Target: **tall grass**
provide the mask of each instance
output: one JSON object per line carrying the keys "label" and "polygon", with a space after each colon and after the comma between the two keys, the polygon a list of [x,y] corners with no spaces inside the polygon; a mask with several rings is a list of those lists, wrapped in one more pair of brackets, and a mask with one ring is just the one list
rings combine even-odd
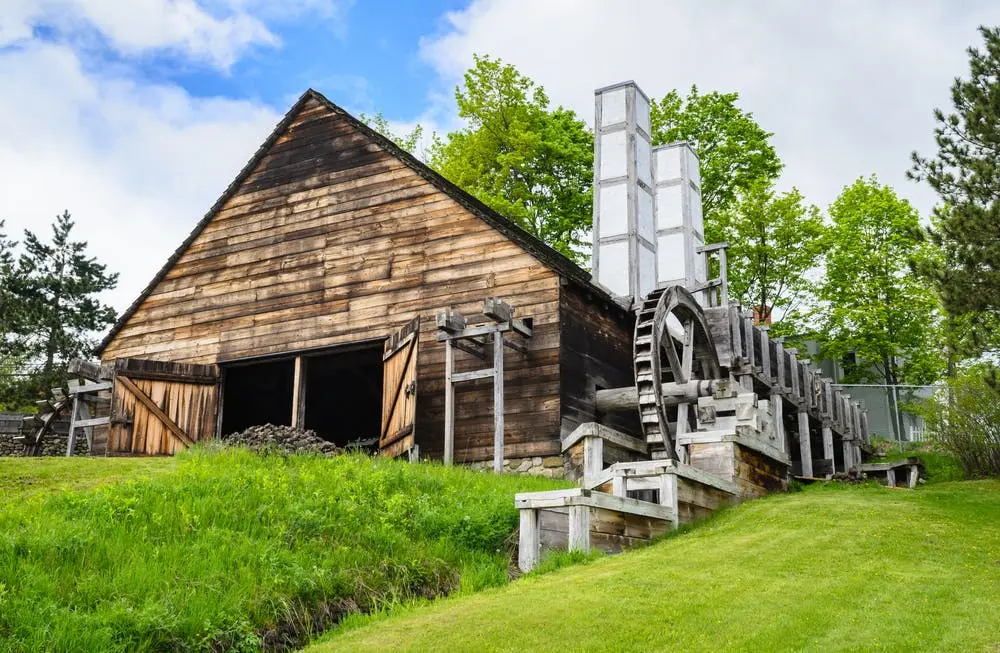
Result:
{"label": "tall grass", "polygon": [[554,481],[487,474],[350,455],[331,459],[309,456],[258,455],[240,449],[194,450],[185,454],[172,471],[154,477],[7,504],[0,513],[0,650],[88,650],[95,651],[283,649],[293,647],[346,614],[379,610],[405,600],[506,583],[511,535],[518,519],[512,501],[514,492],[558,487]]}

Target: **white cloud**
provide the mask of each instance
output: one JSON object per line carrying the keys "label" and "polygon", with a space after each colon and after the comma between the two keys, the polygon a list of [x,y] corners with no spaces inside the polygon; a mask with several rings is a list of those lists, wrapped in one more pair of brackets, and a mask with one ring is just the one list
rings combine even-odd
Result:
{"label": "white cloud", "polygon": [[221,16],[214,15],[192,0],[129,0],[129,7],[124,11],[121,0],[5,0],[0,12],[0,46],[30,39],[38,25],[53,28],[66,38],[78,38],[89,29],[101,35],[112,48],[127,56],[140,55],[152,51],[173,51],[193,59],[210,63],[223,69],[229,68],[247,48],[256,45],[275,46],[280,41],[258,18],[239,7],[231,7]]}
{"label": "white cloud", "polygon": [[0,111],[0,175],[0,217],[7,220],[8,233],[18,235],[24,227],[45,235],[55,215],[67,208],[77,221],[76,237],[89,241],[91,253],[121,275],[120,287],[107,297],[120,311],[129,304],[217,198],[281,117],[272,109],[252,101],[193,98],[176,86],[144,84],[126,75],[87,72],[74,52],[65,46],[35,42],[0,56],[0,88],[4,88]]}
{"label": "white cloud", "polygon": [[448,14],[440,33],[424,39],[420,51],[448,87],[453,87],[476,53],[498,55],[544,86],[553,102],[573,108],[589,122],[593,117],[592,89],[626,79],[635,79],[647,93],[659,97],[672,88],[739,91],[742,103],[774,137],[774,142],[786,166],[782,184],[798,186],[814,204],[828,205],[846,184],[873,171],[926,213],[936,200],[931,191],[906,180],[910,151],[932,152],[933,107],[948,107],[951,79],[968,71],[965,48],[978,42],[977,24],[997,22],[994,2],[823,3],[773,2],[645,2],[609,3],[596,0],[478,0],[465,10]]}

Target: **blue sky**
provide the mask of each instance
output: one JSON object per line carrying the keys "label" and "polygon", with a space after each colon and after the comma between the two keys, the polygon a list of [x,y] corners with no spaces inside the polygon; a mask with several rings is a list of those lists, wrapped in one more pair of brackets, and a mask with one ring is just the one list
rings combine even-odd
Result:
{"label": "blue sky", "polygon": [[629,0],[137,0],[1,0],[0,13],[0,214],[10,233],[45,230],[55,215],[68,208],[94,254],[122,276],[119,288],[107,297],[119,310],[126,307],[215,200],[301,92],[312,86],[352,112],[382,113],[402,130],[416,122],[442,133],[457,126],[452,91],[475,53],[499,56],[544,86],[553,102],[573,109],[590,122],[595,88],[632,78],[652,97],[696,84],[703,90],[738,91],[742,103],[768,131],[785,166],[780,186],[797,188],[821,209],[857,177],[876,174],[927,215],[936,201],[930,189],[904,179],[912,150],[933,151],[933,107],[948,107],[951,80],[967,71],[966,47],[978,44],[977,25],[1000,24],[1000,6],[993,0],[950,0],[791,2],[784,0]]}
{"label": "blue sky", "polygon": [[[280,47],[257,47],[224,71],[205,64],[178,64],[177,57],[165,52],[138,63],[139,73],[148,79],[177,84],[194,96],[207,97],[257,98],[275,107],[283,107],[310,86],[329,94],[352,111],[383,112],[387,117],[404,120],[420,114],[426,105],[426,93],[436,77],[433,68],[419,57],[420,39],[438,31],[447,12],[461,9],[467,3],[457,0],[432,0],[417,2],[378,0],[352,3],[344,8],[336,20],[344,25],[331,25],[330,21],[297,16],[292,20],[277,20],[270,27],[281,43]],[[101,56],[114,56],[114,52],[105,49]]]}

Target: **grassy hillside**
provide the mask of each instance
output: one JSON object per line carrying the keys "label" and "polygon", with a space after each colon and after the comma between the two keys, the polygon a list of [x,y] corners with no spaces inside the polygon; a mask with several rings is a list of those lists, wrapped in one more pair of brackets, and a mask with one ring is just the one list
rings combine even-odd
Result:
{"label": "grassy hillside", "polygon": [[253,650],[293,645],[347,613],[381,609],[402,601],[498,585],[507,582],[510,535],[518,520],[512,498],[517,491],[549,489],[565,485],[549,480],[502,476],[356,456],[333,458],[260,456],[241,450],[194,450],[175,459],[143,460],[0,460],[0,650],[134,651],[139,650]]}
{"label": "grassy hillside", "polygon": [[741,505],[700,526],[644,550],[521,580],[506,587],[413,608],[378,620],[355,620],[308,651],[510,651],[533,650],[609,651],[691,650],[700,651],[855,650],[1000,651],[1000,481],[936,483],[913,491],[873,487],[819,487]]}

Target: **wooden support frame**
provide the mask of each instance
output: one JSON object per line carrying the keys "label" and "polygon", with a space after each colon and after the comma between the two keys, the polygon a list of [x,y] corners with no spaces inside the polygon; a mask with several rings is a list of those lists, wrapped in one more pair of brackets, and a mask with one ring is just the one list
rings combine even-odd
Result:
{"label": "wooden support frame", "polygon": [[[530,339],[533,329],[523,320],[514,318],[515,309],[498,297],[487,297],[483,303],[483,318],[494,320],[494,323],[469,325],[469,318],[450,309],[436,315],[437,339],[445,344],[445,396],[444,465],[454,464],[455,426],[455,384],[492,377],[494,430],[493,459],[493,470],[497,473],[503,472],[504,450],[504,348],[508,347],[527,355],[527,347],[506,339],[504,334],[511,333]],[[492,367],[458,373],[454,371],[455,361],[454,350],[459,349],[485,359],[483,347],[489,340],[492,344]]]}

